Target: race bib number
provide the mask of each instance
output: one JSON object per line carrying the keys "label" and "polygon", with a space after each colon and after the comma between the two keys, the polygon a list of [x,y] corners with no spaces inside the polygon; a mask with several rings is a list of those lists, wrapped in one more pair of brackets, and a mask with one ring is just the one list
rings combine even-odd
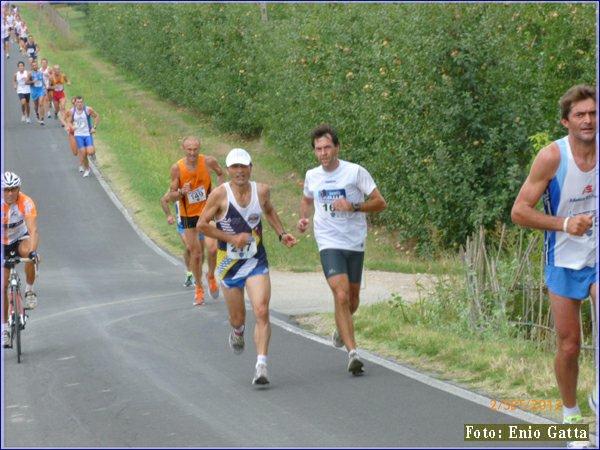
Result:
{"label": "race bib number", "polygon": [[231,244],[227,242],[227,254],[228,258],[236,260],[252,258],[257,252],[257,245],[255,240],[252,238],[244,247],[240,249],[235,247]]}
{"label": "race bib number", "polygon": [[78,129],[87,129],[86,119],[83,117],[77,117],[75,121],[75,128]]}
{"label": "race bib number", "polygon": [[54,86],[54,90],[57,91],[63,91],[63,84],[57,84]]}
{"label": "race bib number", "polygon": [[40,87],[44,86],[43,85],[41,80],[37,80],[34,82],[34,86],[39,88]]}
{"label": "race bib number", "polygon": [[193,204],[205,201],[206,199],[206,193],[204,187],[201,186],[196,189],[192,191],[190,191],[187,195],[188,202],[189,204]]}
{"label": "race bib number", "polygon": [[31,55],[35,52],[35,48],[28,48],[27,51],[29,55]]}
{"label": "race bib number", "polygon": [[318,195],[319,201],[324,209],[324,211],[328,214],[333,218],[337,218],[348,217],[348,212],[344,211],[336,211],[333,206],[333,202],[338,199],[346,199],[346,193],[345,189],[331,189],[329,190],[326,189],[318,191]]}

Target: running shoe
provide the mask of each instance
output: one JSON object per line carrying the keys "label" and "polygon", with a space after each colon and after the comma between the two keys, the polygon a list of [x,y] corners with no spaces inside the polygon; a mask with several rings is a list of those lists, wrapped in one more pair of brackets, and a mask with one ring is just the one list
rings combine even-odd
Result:
{"label": "running shoe", "polygon": [[341,338],[337,329],[335,329],[332,335],[332,342],[334,346],[335,347],[340,348],[344,346],[344,344]]}
{"label": "running shoe", "polygon": [[232,350],[235,354],[241,354],[244,350],[245,345],[243,332],[240,334],[233,329],[232,328],[229,338],[229,345]]}
{"label": "running shoe", "polygon": [[21,122],[25,122],[26,118],[25,115],[22,115],[21,120]]}
{"label": "running shoe", "polygon": [[348,371],[352,373],[355,377],[363,374],[364,372],[363,368],[363,364],[359,357],[355,349],[349,353]]}
{"label": "running shoe", "polygon": [[37,295],[32,291],[27,291],[25,294],[25,306],[24,304],[25,309],[29,309],[32,310],[36,308],[38,303],[37,299]]}
{"label": "running shoe", "polygon": [[47,118],[51,118],[52,116],[51,112],[48,112],[47,114]]}
{"label": "running shoe", "polygon": [[4,348],[9,348],[10,346],[10,335],[8,330],[7,329],[3,329],[2,332],[2,343]]}
{"label": "running shoe", "polygon": [[41,126],[44,126],[45,124],[44,120],[40,120],[39,122]]}
{"label": "running shoe", "polygon": [[81,173],[83,173],[85,169],[84,168],[83,166],[79,166],[78,171]]}
{"label": "running shoe", "polygon": [[192,272],[187,272],[186,274],[186,278],[183,285],[185,287],[189,287],[193,285],[194,283],[193,275]]}
{"label": "running shoe", "polygon": [[210,295],[215,299],[218,298],[219,294],[219,287],[215,276],[211,277],[207,275],[207,278]]}
{"label": "running shoe", "polygon": [[90,170],[88,169],[84,171],[83,176],[84,177],[88,177],[90,174]]}
{"label": "running shoe", "polygon": [[195,290],[194,302],[194,306],[200,306],[204,304],[204,291],[202,287],[203,286],[200,286],[196,285]]}
{"label": "running shoe", "polygon": [[267,364],[260,363],[256,365],[256,369],[252,384],[257,385],[264,385],[269,384],[267,368]]}
{"label": "running shoe", "polygon": [[31,123],[31,121],[29,117],[26,117],[26,123]]}
{"label": "running shoe", "polygon": [[[590,441],[567,441],[567,448],[582,449],[588,448],[592,448],[592,445]],[[581,414],[576,414],[569,416],[563,418],[563,424],[571,424],[569,425],[583,424],[583,419]]]}

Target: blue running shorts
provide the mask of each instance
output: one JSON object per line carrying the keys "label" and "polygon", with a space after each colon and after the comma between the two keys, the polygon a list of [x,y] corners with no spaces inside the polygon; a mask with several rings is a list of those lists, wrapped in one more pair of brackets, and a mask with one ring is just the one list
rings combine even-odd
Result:
{"label": "blue running shorts", "polygon": [[89,136],[75,136],[76,142],[77,144],[77,148],[80,149],[93,146],[93,139],[91,135],[87,135]]}
{"label": "blue running shorts", "polygon": [[589,296],[591,285],[596,282],[596,270],[597,264],[592,267],[585,267],[579,270],[576,270],[548,265],[545,265],[545,280],[549,291],[557,295],[576,300],[584,300]]}

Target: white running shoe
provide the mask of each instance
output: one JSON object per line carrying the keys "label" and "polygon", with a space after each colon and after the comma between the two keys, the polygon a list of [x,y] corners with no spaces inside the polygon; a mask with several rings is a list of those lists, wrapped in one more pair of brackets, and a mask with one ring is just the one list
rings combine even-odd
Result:
{"label": "white running shoe", "polygon": [[244,350],[245,345],[243,332],[241,335],[236,333],[234,329],[232,329],[229,338],[229,345],[232,350],[235,354],[241,354]]}
{"label": "white running shoe", "polygon": [[51,118],[52,117],[51,112],[48,112],[47,114],[47,118]]}
{"label": "white running shoe", "polygon": [[364,373],[362,361],[360,359],[356,350],[352,350],[354,351],[349,352],[349,356],[348,371],[352,373],[354,376],[358,376]]}
{"label": "white running shoe", "polygon": [[332,342],[335,348],[340,348],[344,346],[344,344],[342,340],[337,329],[335,329],[332,335]]}
{"label": "white running shoe", "polygon": [[84,168],[83,166],[79,166],[78,171],[81,173],[83,173],[85,169]]}
{"label": "white running shoe", "polygon": [[269,384],[267,368],[267,364],[260,363],[256,365],[256,369],[252,384],[257,385],[264,385]]}
{"label": "white running shoe", "polygon": [[29,309],[32,310],[36,308],[38,303],[37,299],[37,295],[32,291],[27,291],[25,294],[25,306],[24,304],[25,309]]}
{"label": "white running shoe", "polygon": [[10,334],[8,330],[9,329],[3,329],[2,332],[2,344],[4,348],[9,348],[10,346]]}
{"label": "white running shoe", "polygon": [[21,122],[25,122],[26,118],[25,115],[22,115],[21,120]]}
{"label": "white running shoe", "polygon": [[84,171],[83,176],[84,177],[88,177],[90,174],[90,170],[88,169]]}
{"label": "white running shoe", "polygon": [[26,123],[31,123],[31,121],[29,117],[26,117]]}

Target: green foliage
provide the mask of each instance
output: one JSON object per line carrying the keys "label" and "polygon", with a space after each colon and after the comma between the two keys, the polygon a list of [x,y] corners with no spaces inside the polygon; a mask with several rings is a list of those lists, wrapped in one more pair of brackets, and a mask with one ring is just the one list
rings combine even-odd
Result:
{"label": "green foliage", "polygon": [[417,241],[422,251],[459,246],[479,225],[489,229],[509,218],[510,209],[532,157],[530,137],[544,131],[555,140],[564,133],[558,122],[557,100],[572,84],[595,81],[595,4],[338,4],[268,4],[268,22],[262,22],[257,4],[98,4],[89,4],[89,39],[108,57],[129,70],[164,97],[211,115],[221,130],[251,136],[263,133],[300,172],[315,165],[308,136],[314,125],[329,121],[339,130],[343,158],[362,164],[371,172],[390,207],[377,219],[400,232],[401,239]]}

